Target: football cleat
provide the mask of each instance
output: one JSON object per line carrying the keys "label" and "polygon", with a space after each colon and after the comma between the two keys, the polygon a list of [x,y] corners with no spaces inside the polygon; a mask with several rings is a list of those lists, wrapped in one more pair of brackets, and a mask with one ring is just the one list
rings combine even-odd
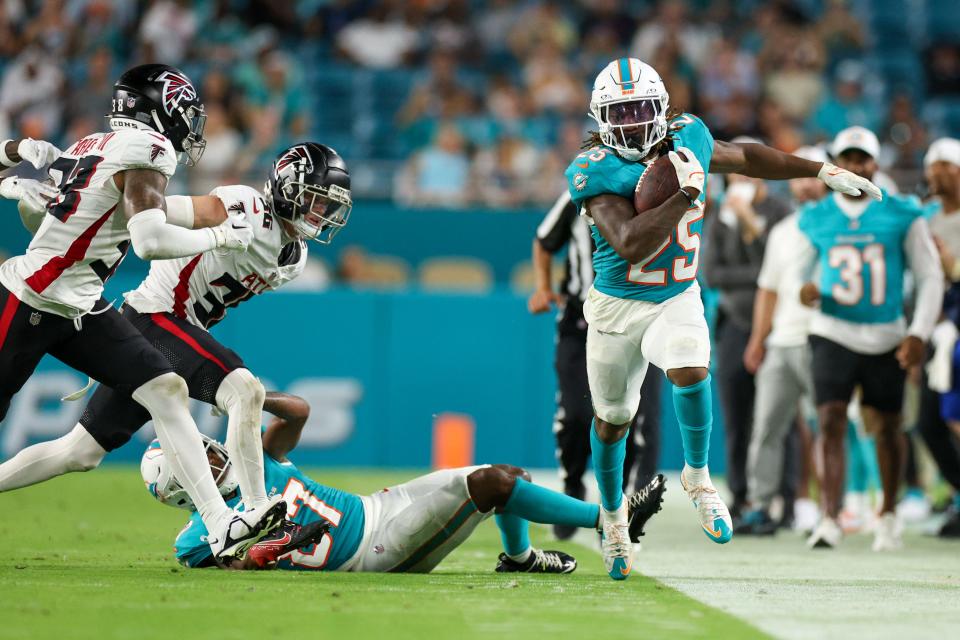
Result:
{"label": "football cleat", "polygon": [[331,524],[326,521],[313,522],[302,526],[287,520],[276,531],[250,546],[247,550],[246,557],[261,568],[269,568],[276,563],[280,557],[293,551],[319,542],[329,530]]}
{"label": "football cleat", "polygon": [[521,563],[515,561],[504,553],[500,553],[495,572],[504,573],[518,572],[527,573],[540,573],[567,574],[571,573],[576,569],[577,563],[575,558],[563,552],[554,550],[542,550],[533,548],[527,561]]}
{"label": "football cleat", "polygon": [[879,517],[875,530],[875,536],[872,546],[872,550],[876,552],[891,551],[895,551],[903,548],[902,537],[902,526],[897,516],[893,513],[884,513]]}
{"label": "football cleat", "polygon": [[698,513],[702,529],[707,537],[712,541],[719,544],[730,542],[733,533],[731,516],[725,504],[720,497],[718,492],[710,479],[705,466],[702,470],[702,478],[699,484],[695,484],[687,478],[694,473],[691,467],[685,465],[680,478],[682,487],[687,493]]}
{"label": "football cleat", "polygon": [[831,549],[837,547],[843,539],[843,531],[834,519],[827,517],[823,517],[807,541],[808,548],[813,549]]}
{"label": "football cleat", "polygon": [[611,513],[601,507],[601,549],[605,566],[609,576],[615,580],[624,580],[629,577],[632,567],[633,554],[629,536],[629,530],[627,506],[627,500],[624,498],[619,509]]}
{"label": "football cleat", "polygon": [[666,489],[666,478],[661,474],[657,474],[648,484],[639,491],[631,495],[627,499],[629,540],[635,543],[639,542],[639,537],[645,535],[644,527],[651,517],[660,511],[663,500],[662,496]]}
{"label": "football cleat", "polygon": [[763,509],[756,509],[747,512],[735,525],[734,530],[737,535],[745,535],[762,536],[775,534],[780,525],[773,520],[767,511]]}
{"label": "football cleat", "polygon": [[270,498],[264,506],[255,510],[239,512],[235,510],[225,518],[217,531],[208,533],[206,538],[215,558],[222,561],[231,558],[242,559],[246,551],[249,547],[274,531],[284,522],[287,507],[285,502],[279,494]]}

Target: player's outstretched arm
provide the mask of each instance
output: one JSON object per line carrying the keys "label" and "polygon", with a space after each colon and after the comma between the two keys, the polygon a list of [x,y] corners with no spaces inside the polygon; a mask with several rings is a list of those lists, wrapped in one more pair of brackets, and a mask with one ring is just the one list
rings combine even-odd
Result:
{"label": "player's outstretched arm", "polygon": [[61,155],[61,150],[49,142],[27,138],[22,139],[8,140],[0,143],[0,169],[12,168],[23,161],[27,161],[38,170],[43,169]]}
{"label": "player's outstretched arm", "polygon": [[263,410],[276,416],[271,422],[263,436],[263,447],[265,452],[277,461],[286,461],[286,455],[296,447],[299,442],[303,428],[309,416],[310,408],[308,403],[301,397],[284,393],[271,391],[266,393]]}
{"label": "player's outstretched arm", "polygon": [[603,236],[620,257],[632,264],[636,264],[652,254],[667,240],[688,209],[690,201],[683,192],[679,191],[659,206],[637,215],[632,202],[621,196],[610,194],[603,194],[589,199],[586,203],[587,211]]}
{"label": "player's outstretched arm", "polygon": [[840,168],[830,163],[822,163],[808,160],[756,143],[735,143],[715,140],[709,171],[717,173],[735,173],[761,179],[780,180],[810,177],[816,177],[825,183],[830,189],[852,196],[858,196],[864,193],[877,200],[883,199],[879,188],[867,179]]}
{"label": "player's outstretched arm", "polygon": [[253,233],[249,223],[239,217],[232,217],[219,226],[207,229],[191,230],[168,224],[166,220],[164,192],[167,182],[166,175],[151,169],[130,169],[118,174],[118,185],[123,193],[123,208],[128,220],[127,225],[135,253],[144,260],[166,259],[191,256],[217,248],[224,248],[232,250],[245,250],[252,240]]}
{"label": "player's outstretched arm", "polygon": [[190,196],[175,195],[166,197],[166,217],[169,224],[188,229],[199,229],[215,227],[227,221],[228,215],[221,199],[213,195],[197,196]]}

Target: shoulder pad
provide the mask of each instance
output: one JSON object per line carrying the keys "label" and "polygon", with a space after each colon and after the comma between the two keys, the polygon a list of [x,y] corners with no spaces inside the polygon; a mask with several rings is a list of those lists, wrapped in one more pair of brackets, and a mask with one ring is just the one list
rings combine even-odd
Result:
{"label": "shoulder pad", "polygon": [[169,178],[174,175],[177,164],[177,153],[169,139],[157,132],[134,129],[122,129],[114,132],[116,136],[108,143],[108,147],[115,145],[117,150],[121,155],[119,162],[123,170],[140,168],[151,169],[161,172]]}
{"label": "shoulder pad", "polygon": [[[606,147],[600,146],[585,151],[578,155],[568,167],[565,173],[568,183],[569,192],[573,202],[578,205],[586,199],[601,194],[608,193],[623,195],[624,188],[616,178],[616,174],[623,168],[629,164],[633,164],[621,158],[612,150]],[[630,186],[635,188],[636,178]]]}

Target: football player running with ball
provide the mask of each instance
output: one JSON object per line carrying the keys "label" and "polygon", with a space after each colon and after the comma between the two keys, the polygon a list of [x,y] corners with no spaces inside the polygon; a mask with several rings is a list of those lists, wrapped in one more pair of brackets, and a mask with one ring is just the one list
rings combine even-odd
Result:
{"label": "football player running with ball", "polygon": [[[158,435],[170,454],[171,467],[191,495],[210,531],[215,554],[222,557],[241,555],[248,546],[281,525],[285,508],[279,496],[241,514],[225,504],[209,474],[199,433],[188,409],[187,385],[164,355],[102,297],[103,287],[131,247],[142,260],[161,260],[190,256],[217,249],[228,252],[245,250],[253,235],[249,223],[236,216],[213,227],[194,230],[168,224],[164,192],[180,158],[188,165],[196,164],[205,147],[203,106],[192,83],[180,70],[166,65],[146,64],[127,70],[116,83],[108,117],[110,131],[88,135],[67,148],[50,166],[49,173],[56,183],[57,195],[32,216],[42,220],[25,254],[9,259],[0,266],[0,421],[6,413],[11,400],[47,353],[131,398],[141,412],[152,417]],[[22,182],[3,192],[25,198],[27,205],[43,205]]]}
{"label": "football player running with ball", "polygon": [[[628,515],[621,487],[626,432],[638,408],[640,389],[649,361],[664,370],[673,387],[672,393],[682,438],[685,462],[680,481],[697,511],[701,528],[714,543],[727,543],[732,537],[730,514],[711,481],[707,465],[712,416],[709,333],[696,281],[707,172],[736,173],[762,179],[820,178],[829,188],[851,195],[867,194],[879,200],[881,192],[868,180],[827,163],[805,160],[759,144],[715,141],[700,118],[670,108],[668,95],[658,72],[637,58],[621,58],[610,63],[595,79],[589,110],[600,130],[591,136],[593,147],[576,157],[566,172],[571,196],[590,224],[597,247],[594,257],[596,279],[583,308],[588,323],[587,368],[596,421],[591,433],[593,463],[602,499],[602,550],[606,568],[611,579],[626,579],[631,571],[632,557],[628,534]],[[646,168],[666,153],[677,174],[678,189],[659,205],[637,212],[633,195]]]}
{"label": "football player running with ball", "polygon": [[[153,261],[148,276],[137,289],[126,294],[122,315],[152,345],[164,354],[177,374],[185,378],[190,396],[214,406],[227,415],[226,449],[230,453],[247,512],[278,500],[267,498],[263,481],[263,463],[260,429],[265,390],[237,353],[218,342],[207,330],[223,318],[228,308],[290,282],[302,272],[307,260],[307,238],[326,244],[346,225],[352,208],[350,177],[345,162],[332,148],[308,141],[288,148],[277,157],[263,191],[242,185],[220,186],[205,196],[167,196],[167,220],[187,228],[219,224],[237,212],[252,224],[253,238],[245,252],[212,251],[173,260]],[[0,492],[40,483],[61,474],[94,469],[108,452],[121,447],[151,416],[126,390],[100,385],[73,430],[61,438],[28,447],[0,466]]]}

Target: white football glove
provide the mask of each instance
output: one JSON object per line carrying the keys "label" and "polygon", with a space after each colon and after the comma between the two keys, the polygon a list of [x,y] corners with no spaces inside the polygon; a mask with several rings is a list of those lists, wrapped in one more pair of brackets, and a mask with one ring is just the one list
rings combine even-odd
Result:
{"label": "white football glove", "polygon": [[59,195],[59,190],[51,184],[31,179],[20,178],[16,176],[11,176],[0,181],[0,196],[13,200],[22,201],[26,206],[35,211],[44,211],[49,201]]}
{"label": "white football glove", "polygon": [[36,140],[29,138],[24,138],[18,145],[17,152],[23,160],[28,162],[37,169],[40,170],[50,164],[60,156],[62,152],[55,146],[48,142],[41,140]]}
{"label": "white football glove", "polygon": [[[692,151],[689,148],[681,147],[674,151],[669,151],[668,156],[676,171],[680,188],[689,187],[697,189],[698,193],[703,193],[705,178],[705,174],[700,163]],[[682,153],[684,157],[679,154]]]}
{"label": "white football glove", "polygon": [[851,196],[860,196],[863,192],[876,200],[882,200],[882,194],[879,188],[869,180],[825,161],[822,166],[817,177],[832,190]]}
{"label": "white football glove", "polygon": [[227,220],[219,225],[211,228],[216,240],[216,247],[234,251],[245,251],[253,241],[254,233],[250,224],[242,214],[228,216]]}

